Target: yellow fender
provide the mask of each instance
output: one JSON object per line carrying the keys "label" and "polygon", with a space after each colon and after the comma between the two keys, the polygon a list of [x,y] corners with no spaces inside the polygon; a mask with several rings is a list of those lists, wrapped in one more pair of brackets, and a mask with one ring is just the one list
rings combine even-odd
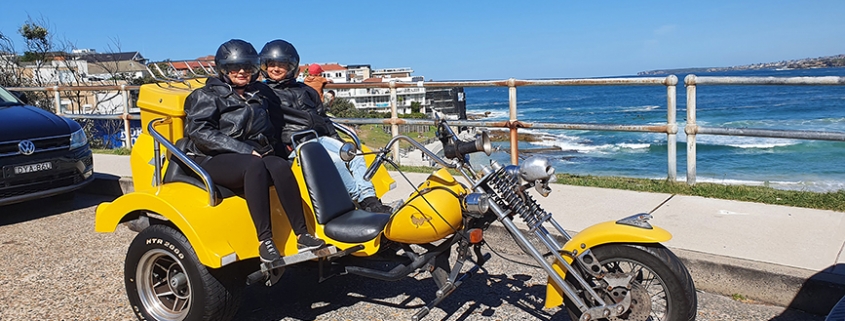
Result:
{"label": "yellow fender", "polygon": [[[571,253],[576,250],[580,253],[587,249],[590,249],[600,245],[614,243],[655,243],[664,242],[670,240],[672,236],[667,230],[655,226],[651,229],[646,229],[629,225],[619,224],[614,221],[599,223],[589,227],[577,234],[563,246],[564,253]],[[551,308],[559,306],[563,303],[563,290],[549,278],[547,284],[545,306],[547,308]],[[566,272],[562,265],[558,261],[552,266],[561,278],[565,278]],[[573,258],[567,255],[562,256],[568,264],[572,264]]]}
{"label": "yellow fender", "polygon": [[[181,231],[189,241],[202,264],[212,268],[218,268],[229,263],[258,256],[258,242],[256,233],[244,199],[239,197],[226,198],[216,206],[212,207],[207,204],[208,195],[204,190],[185,183],[168,183],[160,187],[157,192],[137,191],[121,196],[113,202],[101,203],[96,209],[95,230],[102,233],[113,232],[122,219],[128,214],[137,210],[158,214],[167,219]],[[274,236],[277,246],[287,254],[291,252],[296,253],[295,239],[290,232],[290,225],[283,211],[279,210],[278,200],[271,196],[273,210],[271,214]]]}

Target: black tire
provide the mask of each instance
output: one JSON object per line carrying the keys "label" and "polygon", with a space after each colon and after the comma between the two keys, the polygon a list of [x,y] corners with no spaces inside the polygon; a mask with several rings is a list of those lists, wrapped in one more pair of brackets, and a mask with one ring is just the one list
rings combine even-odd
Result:
{"label": "black tire", "polygon": [[156,224],[144,229],[132,241],[126,256],[124,274],[126,290],[132,308],[139,320],[193,320],[231,320],[240,305],[240,295],[245,285],[244,279],[230,268],[210,269],[200,263],[192,247],[183,234],[170,226]]}
{"label": "black tire", "polygon": [[[697,297],[693,281],[688,271],[681,261],[669,250],[659,244],[644,244],[640,245],[624,244],[606,244],[591,250],[604,268],[610,272],[628,272],[640,267],[643,269],[637,275],[639,289],[644,289],[651,300],[651,307],[647,320],[676,321],[694,321],[697,313]],[[564,302],[571,319],[575,321],[579,320],[582,313],[568,297],[564,297]],[[567,274],[566,281],[577,289],[582,290],[572,275]],[[644,319],[638,316],[634,316],[632,312],[628,312],[618,319],[629,320]],[[585,294],[581,291],[581,297],[589,306],[591,301],[587,299]],[[588,283],[596,284],[596,278],[586,278]]]}

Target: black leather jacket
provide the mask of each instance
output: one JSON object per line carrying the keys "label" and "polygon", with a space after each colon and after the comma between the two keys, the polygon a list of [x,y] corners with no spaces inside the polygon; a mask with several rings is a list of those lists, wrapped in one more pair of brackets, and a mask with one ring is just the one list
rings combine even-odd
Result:
{"label": "black leather jacket", "polygon": [[273,126],[268,116],[268,109],[273,108],[278,108],[278,100],[269,88],[263,83],[255,82],[247,86],[243,98],[233,91],[232,87],[217,78],[209,77],[205,86],[192,92],[185,100],[185,111],[186,115],[185,130],[185,136],[190,138],[190,143],[186,146],[187,151],[199,155],[213,156],[224,153],[233,153],[250,154],[254,151],[261,153],[271,152],[275,141]]}
{"label": "black leather jacket", "polygon": [[[273,124],[277,129],[281,128],[280,138],[283,143],[287,145],[292,145],[291,136],[295,133],[306,130],[314,130],[320,136],[325,136],[338,137],[337,133],[332,125],[318,94],[314,89],[300,82],[293,81],[279,82],[273,81],[268,79],[264,82],[274,91],[280,102],[280,109],[271,109],[270,114],[274,119]],[[284,124],[282,125],[277,124],[279,117],[274,114],[282,113]]]}

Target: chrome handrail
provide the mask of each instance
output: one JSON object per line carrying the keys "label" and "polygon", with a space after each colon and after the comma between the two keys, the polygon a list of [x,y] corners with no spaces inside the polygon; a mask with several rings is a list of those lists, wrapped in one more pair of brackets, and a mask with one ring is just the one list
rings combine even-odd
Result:
{"label": "chrome handrail", "polygon": [[358,136],[353,130],[348,127],[345,126],[340,124],[333,121],[331,121],[331,123],[335,128],[337,130],[343,133],[352,138],[356,146],[356,149],[361,150],[362,145]]}
{"label": "chrome handrail", "polygon": [[154,186],[159,187],[162,183],[161,171],[162,167],[162,161],[160,153],[160,145],[164,145],[166,149],[170,151],[173,155],[189,167],[195,173],[200,177],[204,184],[206,190],[209,194],[209,205],[213,207],[217,205],[218,201],[215,186],[209,174],[194,161],[172,143],[155,130],[155,126],[161,124],[166,124],[170,122],[170,118],[156,118],[150,122],[147,129],[149,134],[154,138],[154,159],[155,163]]}
{"label": "chrome handrail", "polygon": [[[307,137],[307,135],[313,135],[315,140],[316,139],[320,137],[319,136],[315,130],[311,129],[307,130],[305,130],[296,132],[291,135],[291,141],[293,150],[296,150],[298,145],[301,145],[298,141],[297,137],[301,136],[303,137]],[[305,141],[309,141],[313,139],[309,139]]]}

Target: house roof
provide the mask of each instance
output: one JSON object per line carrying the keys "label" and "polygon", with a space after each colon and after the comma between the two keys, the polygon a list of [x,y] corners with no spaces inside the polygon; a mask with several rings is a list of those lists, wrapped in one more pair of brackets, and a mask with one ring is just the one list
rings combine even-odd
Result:
{"label": "house roof", "polygon": [[[347,70],[347,68],[336,63],[330,63],[326,64],[317,64],[320,65],[324,72],[333,71]],[[299,73],[303,73],[307,70],[310,65],[310,64],[306,65],[300,65],[299,68]]]}
{"label": "house roof", "polygon": [[80,54],[79,57],[85,60],[90,63],[103,62],[124,61],[128,61],[132,60],[141,62],[146,60],[139,52],[136,51],[132,52],[106,53],[88,53]]}
{"label": "house roof", "polygon": [[383,82],[384,79],[382,78],[373,77],[365,79],[361,82],[367,83],[370,83]]}
{"label": "house roof", "polygon": [[214,67],[213,56],[211,61],[204,60],[202,59],[206,57],[202,57],[192,61],[187,61],[171,62],[172,66],[177,70],[183,70],[200,68],[205,67],[205,68]]}
{"label": "house roof", "polygon": [[342,66],[338,64],[324,64],[320,67],[325,71],[330,71],[347,70],[347,68]]}

